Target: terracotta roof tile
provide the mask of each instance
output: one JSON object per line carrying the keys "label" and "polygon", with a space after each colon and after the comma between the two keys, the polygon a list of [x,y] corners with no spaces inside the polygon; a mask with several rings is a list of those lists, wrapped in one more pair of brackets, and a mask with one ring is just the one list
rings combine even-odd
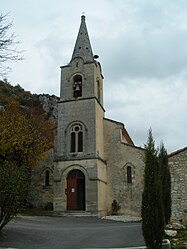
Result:
{"label": "terracotta roof tile", "polygon": [[170,157],[180,153],[186,150],[187,150],[187,147],[184,147],[184,148],[177,150],[169,154],[168,157]]}

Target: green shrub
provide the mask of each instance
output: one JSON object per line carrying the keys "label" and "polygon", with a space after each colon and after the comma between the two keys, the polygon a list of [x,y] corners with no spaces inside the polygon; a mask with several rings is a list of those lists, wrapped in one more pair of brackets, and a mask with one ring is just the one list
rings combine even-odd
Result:
{"label": "green shrub", "polygon": [[111,207],[112,205],[112,214],[115,215],[116,215],[121,208],[121,207],[116,200],[113,200]]}

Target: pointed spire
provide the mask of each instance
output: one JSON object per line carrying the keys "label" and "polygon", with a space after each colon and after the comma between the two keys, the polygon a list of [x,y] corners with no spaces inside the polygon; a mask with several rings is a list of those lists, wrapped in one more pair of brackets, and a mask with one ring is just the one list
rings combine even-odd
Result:
{"label": "pointed spire", "polygon": [[88,33],[85,20],[85,16],[83,14],[81,17],[81,23],[78,34],[74,49],[71,61],[77,57],[79,57],[83,58],[84,62],[89,62],[94,60],[92,51],[91,44],[90,42]]}

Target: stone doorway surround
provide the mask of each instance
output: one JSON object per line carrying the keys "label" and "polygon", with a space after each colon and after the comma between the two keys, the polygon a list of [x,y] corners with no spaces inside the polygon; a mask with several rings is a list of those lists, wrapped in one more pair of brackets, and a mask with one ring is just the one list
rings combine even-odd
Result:
{"label": "stone doorway surround", "polygon": [[74,169],[75,170],[71,170],[68,175],[66,180],[67,182],[67,187],[66,191],[67,195],[67,210],[75,211],[76,210],[80,210],[84,211],[85,209],[85,177],[82,171]]}

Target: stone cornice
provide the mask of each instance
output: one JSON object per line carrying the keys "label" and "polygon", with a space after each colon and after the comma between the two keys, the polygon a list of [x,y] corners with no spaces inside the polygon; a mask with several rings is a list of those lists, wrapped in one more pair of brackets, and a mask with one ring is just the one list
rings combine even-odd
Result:
{"label": "stone cornice", "polygon": [[92,159],[93,160],[99,160],[103,162],[105,164],[107,164],[106,160],[102,159],[101,157],[97,156],[93,157],[95,156],[89,156],[79,157],[75,157],[59,156],[54,156],[54,162],[65,161],[77,161],[88,160]]}
{"label": "stone cornice", "polygon": [[66,100],[59,100],[58,103],[66,103],[78,101],[82,101],[86,100],[95,99],[100,106],[103,110],[105,113],[105,110],[101,104],[95,96],[91,97],[81,98],[79,98],[75,100],[76,99]]}

